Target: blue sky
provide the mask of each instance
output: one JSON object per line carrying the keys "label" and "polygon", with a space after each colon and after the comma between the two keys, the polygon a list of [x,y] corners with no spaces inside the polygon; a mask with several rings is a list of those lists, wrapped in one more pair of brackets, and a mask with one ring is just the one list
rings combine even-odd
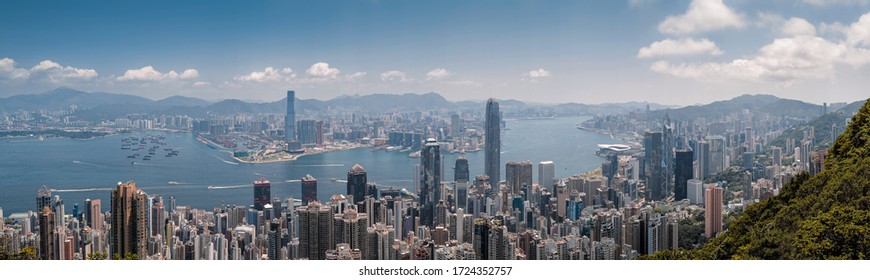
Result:
{"label": "blue sky", "polygon": [[737,0],[628,0],[622,1],[121,1],[0,1],[0,97],[24,93],[36,93],[62,86],[86,90],[135,94],[155,99],[175,95],[213,99],[278,100],[286,89],[295,89],[300,98],[326,99],[341,95],[376,93],[438,92],[451,100],[510,98],[543,103],[568,102],[596,103],[632,100],[684,105],[724,99],[746,93],[766,93],[818,103],[866,99],[870,70],[870,0],[783,0],[761,1]]}

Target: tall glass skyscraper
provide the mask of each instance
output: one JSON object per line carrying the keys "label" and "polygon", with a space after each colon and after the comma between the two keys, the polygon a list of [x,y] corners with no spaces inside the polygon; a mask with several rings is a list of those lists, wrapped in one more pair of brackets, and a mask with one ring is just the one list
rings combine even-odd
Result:
{"label": "tall glass skyscraper", "polygon": [[500,138],[500,125],[501,119],[499,109],[499,104],[495,99],[491,98],[487,101],[486,107],[485,120],[485,173],[489,178],[494,189],[498,189],[498,183],[501,179],[500,174],[500,149],[501,145]]}
{"label": "tall glass skyscraper", "polygon": [[288,145],[288,148],[292,150],[301,148],[297,139],[296,121],[295,114],[295,91],[291,90],[288,90],[286,99],[287,103],[287,111],[285,117],[285,139]]}
{"label": "tall glass skyscraper", "polygon": [[435,206],[440,199],[440,184],[442,175],[441,162],[440,147],[434,138],[429,138],[426,143],[421,153],[421,163],[422,169],[420,197],[421,213],[420,212],[421,224],[434,228]]}

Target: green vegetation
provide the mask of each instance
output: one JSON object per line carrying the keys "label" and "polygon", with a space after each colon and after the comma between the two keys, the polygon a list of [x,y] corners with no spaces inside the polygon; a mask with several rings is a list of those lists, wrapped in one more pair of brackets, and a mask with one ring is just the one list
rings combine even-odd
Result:
{"label": "green vegetation", "polygon": [[108,259],[108,253],[104,252],[95,252],[87,254],[87,260],[104,260]]}
{"label": "green vegetation", "polygon": [[703,211],[698,211],[695,213],[691,213],[692,216],[679,222],[679,235],[678,239],[680,248],[687,249],[696,249],[708,241],[705,235],[705,220]]}
{"label": "green vegetation", "polygon": [[640,259],[863,259],[870,258],[870,180],[870,102],[867,102],[832,146],[825,161],[827,169],[813,177],[804,172],[784,186],[779,195],[747,207],[744,214],[735,220],[726,231],[698,249],[660,252]]}
{"label": "green vegetation", "polygon": [[115,253],[112,257],[113,260],[139,260],[139,259],[138,255],[130,252],[128,252],[122,257],[119,253]]}

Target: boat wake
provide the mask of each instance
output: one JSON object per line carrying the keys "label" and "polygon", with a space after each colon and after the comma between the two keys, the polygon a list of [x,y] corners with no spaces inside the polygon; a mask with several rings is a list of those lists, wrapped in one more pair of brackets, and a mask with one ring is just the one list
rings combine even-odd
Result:
{"label": "boat wake", "polygon": [[89,165],[87,166],[100,167],[100,168],[107,167],[102,165],[92,163],[84,162],[76,160],[71,161],[76,164]]}
{"label": "boat wake", "polygon": [[292,183],[297,182],[301,182],[301,180],[295,179],[290,179],[292,180],[288,180],[285,182]]}
{"label": "boat wake", "polygon": [[83,189],[52,189],[53,192],[65,193],[66,192],[84,192],[103,191],[110,191],[114,189],[112,188],[87,188]]}
{"label": "boat wake", "polygon": [[208,186],[208,189],[232,189],[248,187],[248,185],[235,185],[231,186]]}
{"label": "boat wake", "polygon": [[213,155],[211,155],[215,158],[225,163],[233,165],[239,165],[239,163],[228,161],[219,157]]}
{"label": "boat wake", "polygon": [[305,165],[297,165],[295,166],[306,167],[342,167],[346,165],[344,164],[337,163],[335,164],[323,164]]}

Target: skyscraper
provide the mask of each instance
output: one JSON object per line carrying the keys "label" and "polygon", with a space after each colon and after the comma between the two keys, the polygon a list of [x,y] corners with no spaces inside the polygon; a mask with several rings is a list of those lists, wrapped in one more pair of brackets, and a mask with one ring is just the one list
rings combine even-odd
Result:
{"label": "skyscraper", "polygon": [[111,229],[112,235],[112,245],[111,255],[117,254],[123,257],[128,253],[137,254],[139,258],[145,258],[147,254],[147,214],[149,210],[147,207],[148,199],[147,194],[137,188],[135,182],[129,181],[125,183],[119,182],[117,188],[112,191],[111,202],[112,224]]}
{"label": "skyscraper", "polygon": [[748,152],[755,152],[755,147],[754,140],[753,131],[752,127],[746,127],[744,133],[745,140],[745,144]]}
{"label": "skyscraper", "polygon": [[270,203],[271,199],[271,185],[269,181],[263,178],[261,178],[253,183],[254,209],[259,210],[263,210],[263,206]]}
{"label": "skyscraper", "polygon": [[318,122],[310,119],[309,119],[299,121],[299,142],[303,145],[316,145],[318,137],[318,130],[317,126]]}
{"label": "skyscraper", "polygon": [[362,256],[366,256],[368,247],[366,243],[367,239],[368,220],[369,218],[367,213],[359,213],[356,209],[350,208],[341,213],[333,215],[333,242],[336,244],[345,243],[350,245],[352,249],[359,249]]}
{"label": "skyscraper", "polygon": [[358,164],[355,164],[349,171],[347,174],[347,195],[352,196],[352,204],[356,205],[356,204],[364,199],[365,195],[367,178],[367,174],[364,168]]}
{"label": "skyscraper", "polygon": [[451,117],[451,123],[450,133],[452,137],[459,137],[461,134],[461,123],[460,115],[458,114],[452,114]]}
{"label": "skyscraper", "polygon": [[285,117],[285,139],[288,145],[288,149],[293,150],[301,148],[301,146],[297,139],[296,123],[295,112],[295,92],[292,90],[288,90],[286,99],[287,103],[286,107],[287,111]]}
{"label": "skyscraper", "polygon": [[708,185],[705,192],[705,233],[708,238],[715,236],[718,233],[722,231],[723,193],[723,189],[714,185]]}
{"label": "skyscraper", "polygon": [[55,214],[51,211],[49,206],[45,205],[39,215],[39,255],[41,260],[54,260],[59,257],[54,250],[55,222]]}
{"label": "skyscraper", "polygon": [[691,204],[701,204],[705,203],[704,198],[704,185],[702,181],[697,179],[691,179],[687,181],[687,197],[690,201]]}
{"label": "skyscraper", "polygon": [[102,229],[102,224],[101,201],[100,199],[96,199],[90,200],[89,198],[86,202],[85,217],[86,221],[86,225],[90,227],[95,231],[100,232]]}
{"label": "skyscraper", "polygon": [[553,161],[542,161],[539,163],[538,178],[538,182],[539,186],[544,187],[552,187],[555,176],[555,167]]}
{"label": "skyscraper", "polygon": [[301,179],[301,197],[303,205],[306,205],[311,202],[317,200],[317,182],[315,178],[309,174]]}
{"label": "skyscraper", "polygon": [[455,162],[454,173],[454,181],[459,181],[463,180],[467,183],[470,179],[470,173],[469,168],[468,159],[464,157],[458,157]]}
{"label": "skyscraper", "polygon": [[523,162],[508,161],[506,164],[506,185],[510,190],[512,194],[521,193],[521,188],[524,186],[530,186],[532,183],[532,167],[531,162],[527,161]]}
{"label": "skyscraper", "polygon": [[422,169],[419,198],[421,210],[420,216],[422,225],[430,226],[430,228],[434,228],[433,221],[435,213],[434,207],[440,199],[441,194],[440,189],[440,184],[442,175],[441,168],[441,160],[440,147],[437,143],[434,138],[428,138],[421,154],[421,163]]}
{"label": "skyscraper", "polygon": [[454,204],[456,207],[465,209],[467,206],[466,204],[468,195],[468,191],[470,176],[469,167],[467,158],[463,157],[458,157],[456,161],[454,173],[454,190],[455,202]]}
{"label": "skyscraper", "polygon": [[709,165],[710,167],[710,146],[709,142],[705,141],[697,141],[697,148],[693,151],[697,152],[697,166],[698,172],[696,178],[702,180],[709,176],[710,172]]}
{"label": "skyscraper", "polygon": [[710,136],[706,137],[707,141],[709,144],[709,156],[707,162],[707,174],[716,174],[724,170],[728,166],[725,162],[725,140],[723,136]]}
{"label": "skyscraper", "polygon": [[771,146],[772,156],[772,164],[775,166],[782,166],[782,148],[775,146]]}
{"label": "skyscraper", "polygon": [[646,185],[649,199],[655,201],[663,200],[665,191],[667,191],[666,184],[667,183],[663,157],[662,153],[663,149],[662,136],[661,132],[646,132],[644,136],[645,164]]}
{"label": "skyscraper", "polygon": [[687,199],[687,184],[688,180],[693,178],[693,152],[689,149],[684,151],[677,151],[675,154],[675,170],[674,174],[675,190],[675,200]]}
{"label": "skyscraper", "polygon": [[43,206],[51,206],[51,204],[52,194],[51,189],[46,186],[43,185],[43,186],[39,188],[37,196],[36,206],[36,212],[40,214],[43,210]]}
{"label": "skyscraper", "polygon": [[501,146],[500,135],[500,127],[501,119],[499,109],[499,104],[495,99],[491,98],[487,101],[486,107],[485,120],[485,173],[490,179],[493,186],[497,189],[500,178],[500,150]]}
{"label": "skyscraper", "polygon": [[326,251],[329,249],[331,236],[330,233],[333,216],[330,207],[322,206],[318,201],[313,201],[307,205],[297,208],[299,219],[299,257],[314,260],[321,260],[325,259]]}

